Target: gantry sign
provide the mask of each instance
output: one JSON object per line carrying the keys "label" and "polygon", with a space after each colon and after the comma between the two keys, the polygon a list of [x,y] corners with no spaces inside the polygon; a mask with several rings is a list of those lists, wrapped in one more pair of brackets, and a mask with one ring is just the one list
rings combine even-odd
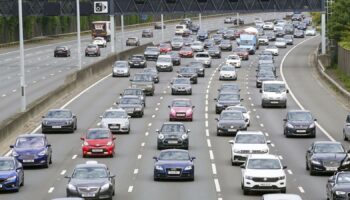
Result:
{"label": "gantry sign", "polygon": [[[95,1],[102,2],[108,2],[108,14],[121,15],[134,14],[187,13],[209,13],[238,12],[242,13],[251,12],[271,12],[276,11],[280,12],[297,11],[319,12],[324,10],[324,0],[80,0],[80,12],[82,16],[97,14],[94,11]],[[40,16],[65,16],[76,15],[76,0],[23,0],[23,15]],[[0,0],[0,16],[14,16],[18,15],[18,0]],[[103,15],[107,13],[99,13]]]}

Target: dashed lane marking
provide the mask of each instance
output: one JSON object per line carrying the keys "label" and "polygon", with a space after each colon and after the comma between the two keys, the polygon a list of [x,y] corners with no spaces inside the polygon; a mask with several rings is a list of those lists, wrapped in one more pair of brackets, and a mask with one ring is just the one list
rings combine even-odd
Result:
{"label": "dashed lane marking", "polygon": [[298,188],[301,193],[305,193],[304,189],[300,186],[298,186]]}
{"label": "dashed lane marking", "polygon": [[133,186],[129,186],[128,191],[130,194],[133,190]]}
{"label": "dashed lane marking", "polygon": [[144,147],[145,146],[145,142],[142,142],[141,145],[141,147]]}
{"label": "dashed lane marking", "polygon": [[212,150],[209,150],[209,155],[211,160],[214,160],[214,155]]}
{"label": "dashed lane marking", "polygon": [[216,167],[215,163],[212,163],[212,172],[215,176],[217,173]]}
{"label": "dashed lane marking", "polygon": [[292,171],[288,169],[287,172],[291,175],[294,173]]}
{"label": "dashed lane marking", "polygon": [[60,175],[64,175],[66,172],[66,170],[62,170],[60,174]]}
{"label": "dashed lane marking", "polygon": [[135,171],[132,173],[137,174],[138,174],[138,170],[139,171],[137,168],[133,170]]}
{"label": "dashed lane marking", "polygon": [[220,183],[219,185],[219,180],[216,178],[215,177],[214,182],[216,190],[216,192],[221,192]]}
{"label": "dashed lane marking", "polygon": [[48,193],[52,193],[54,191],[54,187],[50,187],[48,191]]}
{"label": "dashed lane marking", "polygon": [[148,136],[149,134],[149,132],[145,132],[145,136]]}
{"label": "dashed lane marking", "polygon": [[141,159],[142,157],[142,155],[140,153],[137,157],[137,159]]}
{"label": "dashed lane marking", "polygon": [[211,143],[210,139],[207,139],[207,144],[210,149],[211,147]]}
{"label": "dashed lane marking", "polygon": [[210,130],[206,129],[206,136],[209,137],[210,133],[209,135],[209,131]]}
{"label": "dashed lane marking", "polygon": [[77,158],[77,155],[73,155],[72,158],[73,160]]}

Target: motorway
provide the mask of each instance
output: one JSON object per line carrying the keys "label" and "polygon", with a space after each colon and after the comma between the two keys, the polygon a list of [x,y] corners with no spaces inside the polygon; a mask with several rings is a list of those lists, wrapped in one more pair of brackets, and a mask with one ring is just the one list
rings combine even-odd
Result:
{"label": "motorway", "polygon": [[[156,131],[164,122],[168,121],[168,110],[167,106],[174,97],[170,93],[169,80],[176,75],[176,66],[174,72],[160,72],[160,83],[156,85],[155,96],[147,97],[147,104],[144,117],[131,119],[131,133],[127,135],[117,135],[116,156],[112,158],[103,158],[93,159],[108,165],[113,174],[116,174],[116,199],[138,200],[143,199],[202,199],[206,200],[245,199],[259,199],[261,194],[244,196],[240,188],[241,171],[239,167],[230,165],[230,146],[227,141],[232,137],[216,137],[215,104],[214,99],[217,94],[217,89],[224,81],[219,81],[217,67],[224,59],[213,59],[212,68],[207,68],[205,78],[199,78],[198,84],[193,86],[193,94],[188,96],[196,105],[193,122],[184,122],[187,128],[191,129],[189,152],[196,157],[195,164],[196,169],[194,182],[153,182],[153,156],[159,153],[156,149]],[[288,105],[287,109],[261,109],[259,90],[255,86],[257,56],[251,56],[248,61],[243,61],[238,73],[238,82],[241,87],[241,95],[244,99],[243,103],[251,112],[251,125],[248,130],[262,130],[271,142],[270,153],[279,155],[287,167],[287,192],[301,195],[304,200],[314,200],[325,199],[325,186],[328,176],[310,176],[305,169],[305,151],[313,141],[326,140],[335,140],[342,141],[341,130],[344,122],[345,116],[349,111],[322,82],[309,64],[309,54],[317,48],[320,38],[317,36],[304,39],[295,39],[294,46],[286,49],[280,49],[280,54],[276,59],[279,79],[287,81],[291,92],[288,98]],[[128,78],[114,78],[107,76],[90,89],[79,95],[79,98],[65,106],[73,111],[78,117],[78,130],[73,134],[47,134],[53,146],[53,164],[47,169],[25,169],[25,186],[21,188],[20,193],[8,194],[1,194],[1,199],[16,200],[39,199],[48,199],[65,196],[65,189],[67,182],[63,175],[69,175],[76,164],[82,163],[89,159],[82,159],[80,135],[90,127],[96,127],[99,121],[98,117],[118,99],[120,92],[130,84]],[[310,110],[318,120],[317,138],[288,138],[283,137],[282,120],[289,109],[300,109],[301,107]],[[181,65],[188,63],[192,59],[184,58]],[[167,39],[174,33],[167,29]],[[155,62],[148,62],[148,66],[154,66]],[[140,69],[133,69],[131,73],[137,73]],[[46,54],[51,54],[52,49],[48,49]],[[348,142],[343,142],[344,146],[348,148]],[[224,57],[230,52],[222,52]],[[33,86],[33,90],[37,90],[39,86]],[[47,58],[51,62],[56,59]],[[48,71],[53,70],[47,67]]]}

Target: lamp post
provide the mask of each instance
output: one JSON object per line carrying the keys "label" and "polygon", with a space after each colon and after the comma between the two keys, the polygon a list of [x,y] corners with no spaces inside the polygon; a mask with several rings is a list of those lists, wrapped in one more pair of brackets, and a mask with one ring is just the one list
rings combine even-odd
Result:
{"label": "lamp post", "polygon": [[24,50],[23,31],[23,21],[22,4],[22,0],[18,0],[18,5],[19,23],[19,32],[20,50],[20,71],[21,77],[20,75],[21,94],[21,110],[22,112],[26,111],[26,100],[25,81],[25,77],[24,58]]}

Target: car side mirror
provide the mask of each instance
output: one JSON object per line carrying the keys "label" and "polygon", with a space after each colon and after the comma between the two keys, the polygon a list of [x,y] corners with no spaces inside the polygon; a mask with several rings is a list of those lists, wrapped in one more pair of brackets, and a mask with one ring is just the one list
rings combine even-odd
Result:
{"label": "car side mirror", "polygon": [[328,182],[330,183],[334,183],[334,176],[332,176],[328,178]]}
{"label": "car side mirror", "polygon": [[214,98],[215,101],[217,101],[217,98]]}
{"label": "car side mirror", "polygon": [[347,153],[350,153],[350,150],[348,150]]}
{"label": "car side mirror", "polygon": [[47,144],[46,147],[51,147],[52,145],[51,144]]}
{"label": "car side mirror", "polygon": [[267,144],[271,144],[271,141],[269,140],[266,141]]}
{"label": "car side mirror", "polygon": [[284,122],[288,121],[286,120],[288,119],[283,119]]}
{"label": "car side mirror", "polygon": [[158,158],[155,156],[153,156],[153,159],[157,161],[158,161]]}
{"label": "car side mirror", "polygon": [[156,132],[159,133],[159,131],[160,130],[156,129]]}
{"label": "car side mirror", "polygon": [[133,81],[133,79],[131,78],[128,80]]}
{"label": "car side mirror", "polygon": [[240,166],[241,169],[245,169],[245,164],[243,164],[241,165]]}
{"label": "car side mirror", "polygon": [[219,119],[217,118],[214,119],[217,121],[219,121]]}
{"label": "car side mirror", "polygon": [[127,116],[130,120],[131,116],[130,115]]}
{"label": "car side mirror", "polygon": [[74,118],[76,118],[76,115],[71,116]]}
{"label": "car side mirror", "polygon": [[191,132],[191,130],[189,129],[187,129],[187,133]]}
{"label": "car side mirror", "polygon": [[241,98],[240,101],[243,101],[245,99]]}
{"label": "car side mirror", "polygon": [[285,165],[284,164],[283,169],[287,169],[287,166]]}
{"label": "car side mirror", "polygon": [[109,178],[115,178],[117,176],[115,175],[110,175]]}
{"label": "car side mirror", "polygon": [[14,148],[14,145],[10,145],[10,148]]}
{"label": "car side mirror", "polygon": [[193,160],[197,158],[193,156],[194,157],[191,157],[192,162]]}
{"label": "car side mirror", "polygon": [[234,140],[229,140],[228,143],[230,144],[234,144]]}
{"label": "car side mirror", "polygon": [[45,118],[45,116],[42,116],[42,118]]}
{"label": "car side mirror", "polygon": [[116,140],[116,136],[113,136],[112,139],[115,140]]}
{"label": "car side mirror", "polygon": [[82,137],[79,138],[82,140],[84,140],[84,138]]}

